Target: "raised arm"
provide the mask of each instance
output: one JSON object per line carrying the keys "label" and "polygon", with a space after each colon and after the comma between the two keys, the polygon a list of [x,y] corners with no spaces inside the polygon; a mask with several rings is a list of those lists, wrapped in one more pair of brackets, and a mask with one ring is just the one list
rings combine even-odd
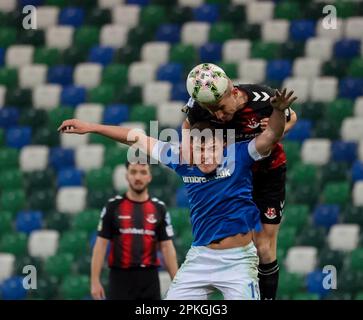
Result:
{"label": "raised arm", "polygon": [[292,104],[298,97],[293,96],[293,91],[290,91],[287,95],[287,90],[283,89],[281,93],[277,90],[275,96],[271,98],[271,104],[273,108],[273,112],[269,119],[268,124],[266,128],[256,139],[256,150],[262,155],[268,155],[273,147],[282,137],[284,133],[285,129],[285,125],[286,119],[285,115],[284,110]]}
{"label": "raised arm", "polygon": [[122,127],[118,126],[114,126],[104,125],[86,122],[76,119],[71,119],[69,120],[65,120],[57,130],[63,133],[74,134],[79,134],[94,133],[99,134],[128,145],[138,148],[145,153],[151,155],[154,146],[158,140],[154,138],[148,136],[139,130]]}

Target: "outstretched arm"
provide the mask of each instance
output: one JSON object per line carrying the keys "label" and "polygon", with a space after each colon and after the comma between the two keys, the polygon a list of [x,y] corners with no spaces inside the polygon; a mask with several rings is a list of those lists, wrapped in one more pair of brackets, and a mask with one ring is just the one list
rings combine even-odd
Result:
{"label": "outstretched arm", "polygon": [[281,93],[277,90],[275,96],[271,98],[271,104],[273,108],[273,112],[268,122],[268,126],[266,128],[256,139],[256,150],[262,155],[268,155],[273,147],[282,137],[284,133],[285,129],[285,122],[286,120],[284,110],[292,104],[298,97],[293,96],[293,91],[290,91],[287,95],[287,90],[283,89]]}
{"label": "outstretched arm", "polygon": [[154,146],[158,140],[154,138],[148,136],[139,130],[116,126],[104,125],[86,122],[76,119],[72,119],[68,120],[65,120],[57,130],[63,133],[74,134],[96,133],[107,137],[122,143],[138,148],[146,154],[151,155]]}

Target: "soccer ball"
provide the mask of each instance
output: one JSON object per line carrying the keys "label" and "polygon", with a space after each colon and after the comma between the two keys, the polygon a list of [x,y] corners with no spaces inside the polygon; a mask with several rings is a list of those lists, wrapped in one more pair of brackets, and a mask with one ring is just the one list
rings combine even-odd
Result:
{"label": "soccer ball", "polygon": [[217,102],[221,97],[224,93],[228,87],[228,78],[223,70],[219,67],[213,64],[209,63],[205,63],[197,66],[192,69],[188,75],[186,83],[187,89],[189,94],[192,98],[198,102],[205,104],[213,104]]}

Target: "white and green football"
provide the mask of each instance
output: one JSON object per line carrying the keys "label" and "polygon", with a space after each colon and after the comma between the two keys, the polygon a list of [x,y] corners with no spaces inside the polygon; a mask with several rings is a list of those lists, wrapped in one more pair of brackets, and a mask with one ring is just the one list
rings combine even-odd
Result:
{"label": "white and green football", "polygon": [[217,102],[221,97],[224,93],[228,87],[228,78],[225,73],[224,70],[216,65],[209,63],[206,63],[195,66],[188,75],[186,83],[188,93],[192,98],[198,102],[205,104],[213,104]]}

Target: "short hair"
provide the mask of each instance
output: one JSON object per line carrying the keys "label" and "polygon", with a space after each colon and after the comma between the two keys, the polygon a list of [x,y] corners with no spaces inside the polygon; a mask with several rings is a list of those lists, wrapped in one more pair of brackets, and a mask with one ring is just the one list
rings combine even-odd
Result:
{"label": "short hair", "polygon": [[146,163],[140,163],[136,161],[132,161],[126,160],[126,164],[125,165],[127,169],[128,169],[130,165],[135,164],[146,165],[150,168],[149,169],[151,173],[151,164],[150,166],[149,161]]}

